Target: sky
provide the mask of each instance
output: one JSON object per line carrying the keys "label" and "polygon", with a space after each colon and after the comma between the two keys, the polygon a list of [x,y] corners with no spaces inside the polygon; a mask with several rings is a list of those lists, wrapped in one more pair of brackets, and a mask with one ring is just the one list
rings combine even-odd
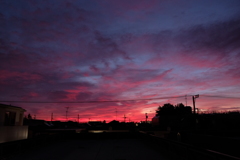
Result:
{"label": "sky", "polygon": [[26,114],[35,115],[37,119],[50,120],[52,112],[54,120],[69,120],[76,121],[79,114],[80,122],[91,120],[111,121],[116,120],[123,121],[125,115],[128,121],[138,121],[145,120],[145,112],[152,118],[155,114],[156,109],[166,103],[176,104],[181,103],[192,106],[192,95],[200,94],[196,101],[196,107],[202,112],[240,110],[240,0],[234,0],[109,0],[0,0],[0,103],[14,105],[26,109]]}

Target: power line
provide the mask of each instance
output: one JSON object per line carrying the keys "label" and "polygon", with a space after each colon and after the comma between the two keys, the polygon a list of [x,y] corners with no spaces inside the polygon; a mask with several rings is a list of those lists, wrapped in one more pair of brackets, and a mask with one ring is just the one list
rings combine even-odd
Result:
{"label": "power line", "polygon": [[134,99],[118,100],[113,100],[97,101],[8,101],[10,100],[6,101],[0,101],[0,102],[4,102],[19,103],[100,103],[115,102],[121,102],[136,101],[151,100],[165,99],[174,98],[181,98],[186,96],[172,96],[170,97],[161,97],[155,98],[139,99]]}
{"label": "power line", "polygon": [[229,96],[215,95],[201,95],[201,97],[206,97],[219,98],[229,98],[236,99],[240,99],[240,97],[233,97]]}
{"label": "power line", "polygon": [[[185,95],[183,96],[177,96],[161,97],[154,98],[140,99],[133,99],[117,100],[112,100],[96,101],[98,100],[94,101],[21,101],[7,100],[3,100],[1,101],[0,99],[0,102],[11,103],[101,103],[118,102],[123,102],[136,101],[153,100],[165,99],[176,98],[184,98],[184,96],[186,100],[186,96],[187,97],[191,95]],[[220,98],[225,98],[240,99],[240,97],[223,96],[221,95],[201,95],[201,97],[205,97]]]}

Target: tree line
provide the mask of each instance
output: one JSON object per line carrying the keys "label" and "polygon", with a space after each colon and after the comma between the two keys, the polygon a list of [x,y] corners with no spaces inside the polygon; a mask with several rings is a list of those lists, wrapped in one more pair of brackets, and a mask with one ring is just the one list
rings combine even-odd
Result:
{"label": "tree line", "polygon": [[192,108],[189,106],[185,106],[184,104],[180,103],[176,105],[170,104],[171,103],[167,103],[162,106],[159,106],[157,110],[156,111],[156,116],[161,116],[165,115],[163,116],[170,115],[187,115],[192,114]]}

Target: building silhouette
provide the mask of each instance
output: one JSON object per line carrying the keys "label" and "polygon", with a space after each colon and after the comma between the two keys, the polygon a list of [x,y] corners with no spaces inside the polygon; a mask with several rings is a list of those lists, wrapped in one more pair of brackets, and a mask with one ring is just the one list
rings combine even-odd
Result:
{"label": "building silhouette", "polygon": [[4,104],[0,104],[0,143],[18,140],[25,139],[27,139],[28,135],[28,126],[23,126],[23,119],[24,113],[26,110],[20,107],[9,105]]}

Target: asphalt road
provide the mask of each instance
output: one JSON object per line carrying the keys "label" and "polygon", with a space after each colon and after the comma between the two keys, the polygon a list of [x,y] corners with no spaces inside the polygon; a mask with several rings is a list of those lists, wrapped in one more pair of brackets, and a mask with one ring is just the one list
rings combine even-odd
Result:
{"label": "asphalt road", "polygon": [[153,160],[157,159],[160,160],[169,160],[161,154],[157,148],[146,143],[140,139],[130,138],[132,139],[86,139],[68,140],[60,142],[46,146],[32,149],[25,152],[17,155],[13,157],[9,158],[9,160]]}

